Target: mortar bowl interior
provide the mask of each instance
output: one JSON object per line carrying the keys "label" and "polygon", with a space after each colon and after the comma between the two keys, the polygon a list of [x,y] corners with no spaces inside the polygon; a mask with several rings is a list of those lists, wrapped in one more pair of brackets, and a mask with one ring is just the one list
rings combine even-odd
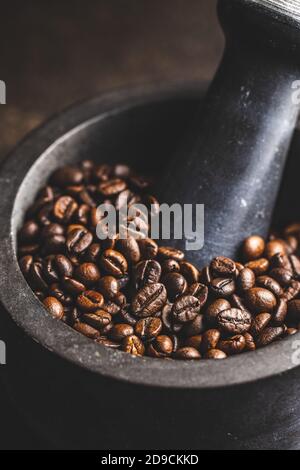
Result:
{"label": "mortar bowl interior", "polygon": [[[60,166],[87,158],[100,162],[124,162],[145,173],[160,174],[166,166],[172,164],[172,155],[200,105],[204,87],[186,84],[153,85],[108,93],[72,107],[54,118],[26,138],[8,158],[2,168],[0,178],[2,195],[0,203],[1,222],[0,233],[1,246],[0,255],[0,299],[6,310],[17,324],[21,328],[36,341],[63,359],[101,375],[133,383],[162,387],[189,388],[219,387],[254,381],[278,374],[294,367],[291,361],[294,338],[283,340],[264,349],[230,358],[224,361],[165,361],[145,357],[137,358],[117,350],[112,350],[91,341],[61,322],[52,319],[30,289],[18,267],[16,255],[16,233],[21,224],[26,210],[53,170]],[[279,200],[279,212],[288,217],[287,206],[291,210],[294,187],[286,177],[283,195]],[[296,153],[300,138],[297,130],[290,154]],[[290,179],[296,174],[295,158],[287,166],[292,168]]]}

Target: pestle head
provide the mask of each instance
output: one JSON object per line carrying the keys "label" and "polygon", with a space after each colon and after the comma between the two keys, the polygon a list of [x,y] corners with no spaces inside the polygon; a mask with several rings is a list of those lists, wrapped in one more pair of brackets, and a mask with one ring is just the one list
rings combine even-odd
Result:
{"label": "pestle head", "polygon": [[[273,212],[290,143],[299,113],[299,101],[293,101],[293,83],[299,79],[300,66],[294,54],[289,55],[287,51],[294,48],[296,38],[300,42],[300,30],[287,28],[277,15],[285,15],[286,21],[294,22],[300,9],[300,1],[288,2],[277,1],[221,0],[219,4],[219,12],[226,34],[227,42],[223,59],[192,129],[175,156],[174,160],[160,184],[160,200],[169,204],[179,203],[183,209],[184,204],[203,204],[204,210],[204,245],[202,249],[190,250],[186,254],[189,259],[199,265],[206,263],[214,256],[223,255],[236,258],[243,239],[252,234],[266,236],[270,226]],[[193,239],[193,231],[186,230],[180,240],[171,235],[170,245],[185,250],[189,240]],[[193,210],[193,228],[197,224]],[[269,21],[271,11],[276,21]],[[278,48],[273,38],[280,39]],[[277,31],[283,31],[282,38]]]}

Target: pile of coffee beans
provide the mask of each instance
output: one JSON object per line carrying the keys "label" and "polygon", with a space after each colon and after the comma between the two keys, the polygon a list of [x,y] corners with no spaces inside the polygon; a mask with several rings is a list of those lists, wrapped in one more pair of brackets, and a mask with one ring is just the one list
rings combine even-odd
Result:
{"label": "pile of coffee beans", "polygon": [[[281,235],[272,234],[267,241],[258,236],[251,236],[245,240],[241,260],[235,261],[222,256],[213,259],[209,265],[201,269],[186,261],[184,253],[171,247],[160,246],[152,239],[132,234],[126,239],[115,238],[99,241],[95,229],[102,219],[97,207],[100,203],[109,202],[119,211],[126,200],[129,206],[138,203],[159,208],[159,203],[149,192],[150,182],[125,165],[99,165],[87,160],[75,166],[66,166],[55,171],[50,178],[49,184],[40,191],[34,203],[27,212],[25,222],[18,235],[18,248],[19,264],[23,274],[36,295],[54,318],[61,320],[95,342],[139,356],[146,355],[155,358],[169,358],[185,360],[218,359],[263,347],[298,331],[300,322],[300,224],[288,225]],[[147,231],[150,223],[142,214],[136,214],[135,225]]]}

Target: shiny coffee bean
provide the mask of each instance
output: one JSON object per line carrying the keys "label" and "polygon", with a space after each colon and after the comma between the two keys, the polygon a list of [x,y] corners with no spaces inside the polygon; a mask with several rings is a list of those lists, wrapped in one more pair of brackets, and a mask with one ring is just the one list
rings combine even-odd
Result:
{"label": "shiny coffee bean", "polygon": [[52,184],[59,187],[63,188],[70,185],[76,185],[81,183],[83,179],[83,174],[81,170],[75,167],[71,166],[65,166],[63,167],[58,169],[52,174],[51,179]]}
{"label": "shiny coffee bean", "polygon": [[171,355],[173,351],[173,343],[170,337],[165,335],[158,335],[154,340],[148,347],[148,354],[153,357],[160,358],[166,357]]}
{"label": "shiny coffee bean", "polygon": [[274,279],[269,276],[263,275],[265,276],[261,276],[257,277],[256,282],[257,285],[265,288],[272,292],[275,296],[279,297],[283,294],[283,290],[279,283]]}
{"label": "shiny coffee bean", "polygon": [[214,276],[219,277],[230,277],[234,275],[236,270],[236,266],[235,262],[228,258],[221,256],[220,256],[213,259],[210,265],[210,269]]}
{"label": "shiny coffee bean", "polygon": [[242,335],[236,335],[224,340],[223,340],[219,342],[217,347],[228,355],[232,355],[241,353],[245,348],[246,346],[246,340],[244,336]]}
{"label": "shiny coffee bean", "polygon": [[77,304],[80,309],[85,312],[93,312],[101,308],[104,304],[104,300],[103,295],[96,291],[92,290],[86,290],[80,294],[77,298]]}
{"label": "shiny coffee bean", "polygon": [[262,347],[266,346],[270,344],[279,338],[281,337],[284,332],[284,331],[283,327],[279,326],[280,327],[270,327],[270,326],[265,328],[259,336],[257,341],[257,345],[258,347]]}
{"label": "shiny coffee bean", "polygon": [[125,181],[119,178],[115,178],[107,181],[101,182],[98,187],[98,189],[101,193],[104,196],[108,196],[108,197],[116,195],[125,190],[127,185]]}
{"label": "shiny coffee bean", "polygon": [[30,220],[26,222],[25,222],[23,226],[19,232],[18,236],[20,243],[24,243],[24,244],[28,243],[32,243],[36,241],[39,236],[40,230],[39,226],[34,220]]}
{"label": "shiny coffee bean", "polygon": [[219,330],[215,329],[211,329],[206,331],[205,331],[202,336],[201,350],[204,354],[205,353],[210,349],[215,349],[220,339],[221,334]]}
{"label": "shiny coffee bean", "polygon": [[265,258],[262,258],[246,263],[245,267],[250,269],[254,272],[256,276],[259,276],[265,274],[269,268],[269,261]]}
{"label": "shiny coffee bean", "polygon": [[172,314],[175,321],[181,323],[189,322],[195,319],[200,310],[200,304],[199,300],[195,297],[190,295],[183,295],[178,297],[174,303],[172,309]]}
{"label": "shiny coffee bean", "polygon": [[247,331],[244,335],[245,341],[245,346],[244,350],[247,351],[252,351],[256,350],[256,345],[253,336],[248,332]]}
{"label": "shiny coffee bean", "polygon": [[292,279],[293,275],[291,271],[283,268],[275,268],[270,271],[270,276],[278,282],[281,286],[285,287],[289,285]]}
{"label": "shiny coffee bean", "polygon": [[122,350],[133,355],[138,356],[143,356],[145,352],[145,348],[140,338],[139,338],[135,335],[126,336],[122,343]]}
{"label": "shiny coffee bean", "polygon": [[64,311],[63,306],[56,297],[46,297],[43,301],[43,303],[46,308],[52,317],[57,319],[61,319],[63,317]]}
{"label": "shiny coffee bean", "polygon": [[182,335],[188,336],[192,336],[201,334],[204,330],[205,328],[204,323],[204,319],[203,315],[199,314],[197,314],[197,316],[193,319],[195,320],[189,321],[190,322],[184,324],[182,331]]}
{"label": "shiny coffee bean", "polygon": [[172,259],[165,259],[167,260],[163,260],[160,264],[162,269],[162,273],[165,274],[176,272],[180,273],[180,264],[176,261]]}
{"label": "shiny coffee bean", "polygon": [[180,274],[175,272],[176,273],[169,273],[165,275],[162,279],[162,283],[165,285],[170,301],[174,301],[177,296],[184,294],[187,288],[187,282],[184,277]]}
{"label": "shiny coffee bean", "polygon": [[100,332],[96,329],[90,325],[87,325],[89,324],[78,321],[74,324],[73,328],[78,332],[91,339],[96,339],[100,337]]}
{"label": "shiny coffee bean", "polygon": [[298,296],[300,292],[300,282],[295,280],[292,280],[289,285],[284,291],[281,297],[288,302],[291,300],[292,300]]}
{"label": "shiny coffee bean", "polygon": [[159,282],[161,275],[161,265],[157,261],[149,259],[151,260],[145,260],[140,262],[135,266],[134,273],[135,282],[136,288],[140,288],[148,284],[154,284]]}
{"label": "shiny coffee bean", "polygon": [[300,299],[297,299],[289,301],[287,305],[289,318],[294,322],[297,322],[297,324],[300,320]]}
{"label": "shiny coffee bean", "polygon": [[152,317],[148,317],[146,318],[140,319],[135,325],[135,334],[140,337],[143,341],[147,341],[151,340],[159,335],[162,329],[162,322],[160,318]]}
{"label": "shiny coffee bean", "polygon": [[195,297],[199,300],[200,306],[201,308],[206,304],[208,296],[208,288],[205,284],[199,283],[192,283],[188,288],[186,292],[186,293]]}
{"label": "shiny coffee bean", "polygon": [[157,312],[161,311],[167,300],[167,293],[164,285],[159,283],[153,284],[148,284],[138,291],[134,297],[132,301],[132,312],[137,316],[142,318],[152,316]]}
{"label": "shiny coffee bean", "polygon": [[190,347],[192,347],[198,350],[200,350],[202,341],[202,335],[195,335],[189,337],[184,341],[184,345]]}
{"label": "shiny coffee bean", "polygon": [[276,299],[274,295],[271,291],[264,288],[259,287],[255,287],[248,290],[245,294],[246,302],[249,308],[253,311],[257,313],[266,312],[270,312],[275,308],[276,304]]}
{"label": "shiny coffee bean", "polygon": [[243,244],[243,252],[244,258],[248,261],[254,260],[261,257],[263,255],[265,248],[265,242],[263,238],[259,236],[254,235],[247,238],[245,240]]}
{"label": "shiny coffee bean", "polygon": [[87,230],[83,228],[76,228],[71,231],[67,237],[66,244],[67,248],[70,253],[76,254],[80,254],[84,252],[91,244],[93,240],[93,237],[91,233]]}
{"label": "shiny coffee bean", "polygon": [[287,303],[284,299],[280,299],[274,311],[273,316],[273,324],[277,326],[279,326],[283,324],[286,318],[287,314]]}
{"label": "shiny coffee bean", "polygon": [[157,243],[153,240],[149,238],[142,238],[138,240],[137,240],[139,247],[142,259],[153,259],[157,256],[158,252],[158,247]]}
{"label": "shiny coffee bean", "polygon": [[102,330],[103,332],[103,328],[107,327],[111,322],[112,317],[109,313],[102,310],[97,310],[93,313],[85,313],[81,316],[81,320],[85,323],[86,323],[95,328],[101,331]]}
{"label": "shiny coffee bean", "polygon": [[205,355],[205,359],[209,359],[220,360],[225,359],[227,356],[225,352],[218,349],[210,349]]}
{"label": "shiny coffee bean", "polygon": [[219,328],[223,331],[227,333],[234,334],[241,334],[248,331],[250,329],[251,325],[252,318],[250,312],[240,310],[235,308],[225,310],[219,313],[217,320]]}
{"label": "shiny coffee bean", "polygon": [[78,204],[76,202],[72,197],[68,196],[61,196],[55,203],[53,208],[53,212],[54,216],[59,223],[66,224],[71,220],[75,213],[78,208]]}
{"label": "shiny coffee bean", "polygon": [[161,259],[172,259],[179,262],[183,260],[184,258],[184,253],[181,251],[177,249],[170,247],[159,247],[158,252],[158,257]]}
{"label": "shiny coffee bean", "polygon": [[185,346],[177,350],[175,354],[176,359],[185,360],[198,360],[202,357],[201,356],[198,350],[192,347]]}
{"label": "shiny coffee bean", "polygon": [[119,290],[119,283],[117,279],[115,277],[111,276],[103,276],[98,283],[98,289],[101,294],[107,299],[113,300]]}
{"label": "shiny coffee bean", "polygon": [[77,279],[85,284],[85,285],[90,286],[96,283],[100,278],[100,273],[97,267],[94,263],[83,263],[76,268],[74,275]]}
{"label": "shiny coffee bean", "polygon": [[136,240],[132,237],[128,237],[127,239],[120,239],[116,241],[116,245],[115,246],[116,250],[117,250],[124,255],[128,263],[136,264],[140,259],[141,258],[140,249],[138,244]]}
{"label": "shiny coffee bean", "polygon": [[125,257],[119,252],[115,250],[111,249],[106,249],[100,258],[100,264],[101,266],[107,274],[119,278],[125,275],[128,269],[128,265]]}
{"label": "shiny coffee bean", "polygon": [[255,276],[254,272],[251,269],[247,268],[243,268],[239,273],[239,275],[237,279],[237,286],[241,291],[245,291],[250,289],[250,288],[254,287],[255,283]]}
{"label": "shiny coffee bean", "polygon": [[128,324],[120,323],[119,324],[115,324],[112,328],[109,333],[110,338],[114,341],[119,342],[123,341],[125,338],[134,334],[134,330],[132,326]]}
{"label": "shiny coffee bean", "polygon": [[227,310],[231,308],[231,304],[227,300],[223,298],[219,298],[212,302],[207,308],[205,313],[205,317],[208,323],[212,326],[216,325],[217,324],[217,320],[219,313],[225,310]]}
{"label": "shiny coffee bean", "polygon": [[229,278],[216,278],[212,280],[210,287],[215,296],[220,297],[230,297],[235,291],[235,283],[233,279]]}
{"label": "shiny coffee bean", "polygon": [[73,278],[65,276],[62,281],[62,285],[67,292],[75,296],[80,294],[86,290],[86,286],[84,284],[77,280]]}
{"label": "shiny coffee bean", "polygon": [[266,327],[269,324],[272,317],[271,314],[266,312],[267,313],[261,313],[256,316],[252,321],[250,332],[254,337],[258,336]]}
{"label": "shiny coffee bean", "polygon": [[193,264],[186,261],[183,261],[179,263],[180,268],[180,272],[184,277],[189,284],[191,284],[198,283],[200,278],[200,273],[199,271]]}

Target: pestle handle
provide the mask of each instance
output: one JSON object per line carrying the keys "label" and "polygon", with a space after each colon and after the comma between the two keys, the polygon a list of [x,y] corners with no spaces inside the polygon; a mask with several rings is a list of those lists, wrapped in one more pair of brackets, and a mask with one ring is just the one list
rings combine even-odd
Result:
{"label": "pestle handle", "polygon": [[[243,239],[253,233],[267,236],[287,154],[299,112],[299,105],[292,100],[292,85],[300,76],[299,58],[300,32],[297,16],[300,9],[300,2],[293,1],[294,5],[275,0],[219,0],[219,16],[227,39],[223,58],[199,114],[183,147],[179,150],[161,184],[161,200],[170,204],[204,204],[205,215],[204,238],[205,244],[201,250],[187,252],[187,258],[201,265],[219,254],[235,258]],[[185,232],[183,239],[171,241],[171,245],[186,250],[186,241],[193,238],[193,234]]]}

